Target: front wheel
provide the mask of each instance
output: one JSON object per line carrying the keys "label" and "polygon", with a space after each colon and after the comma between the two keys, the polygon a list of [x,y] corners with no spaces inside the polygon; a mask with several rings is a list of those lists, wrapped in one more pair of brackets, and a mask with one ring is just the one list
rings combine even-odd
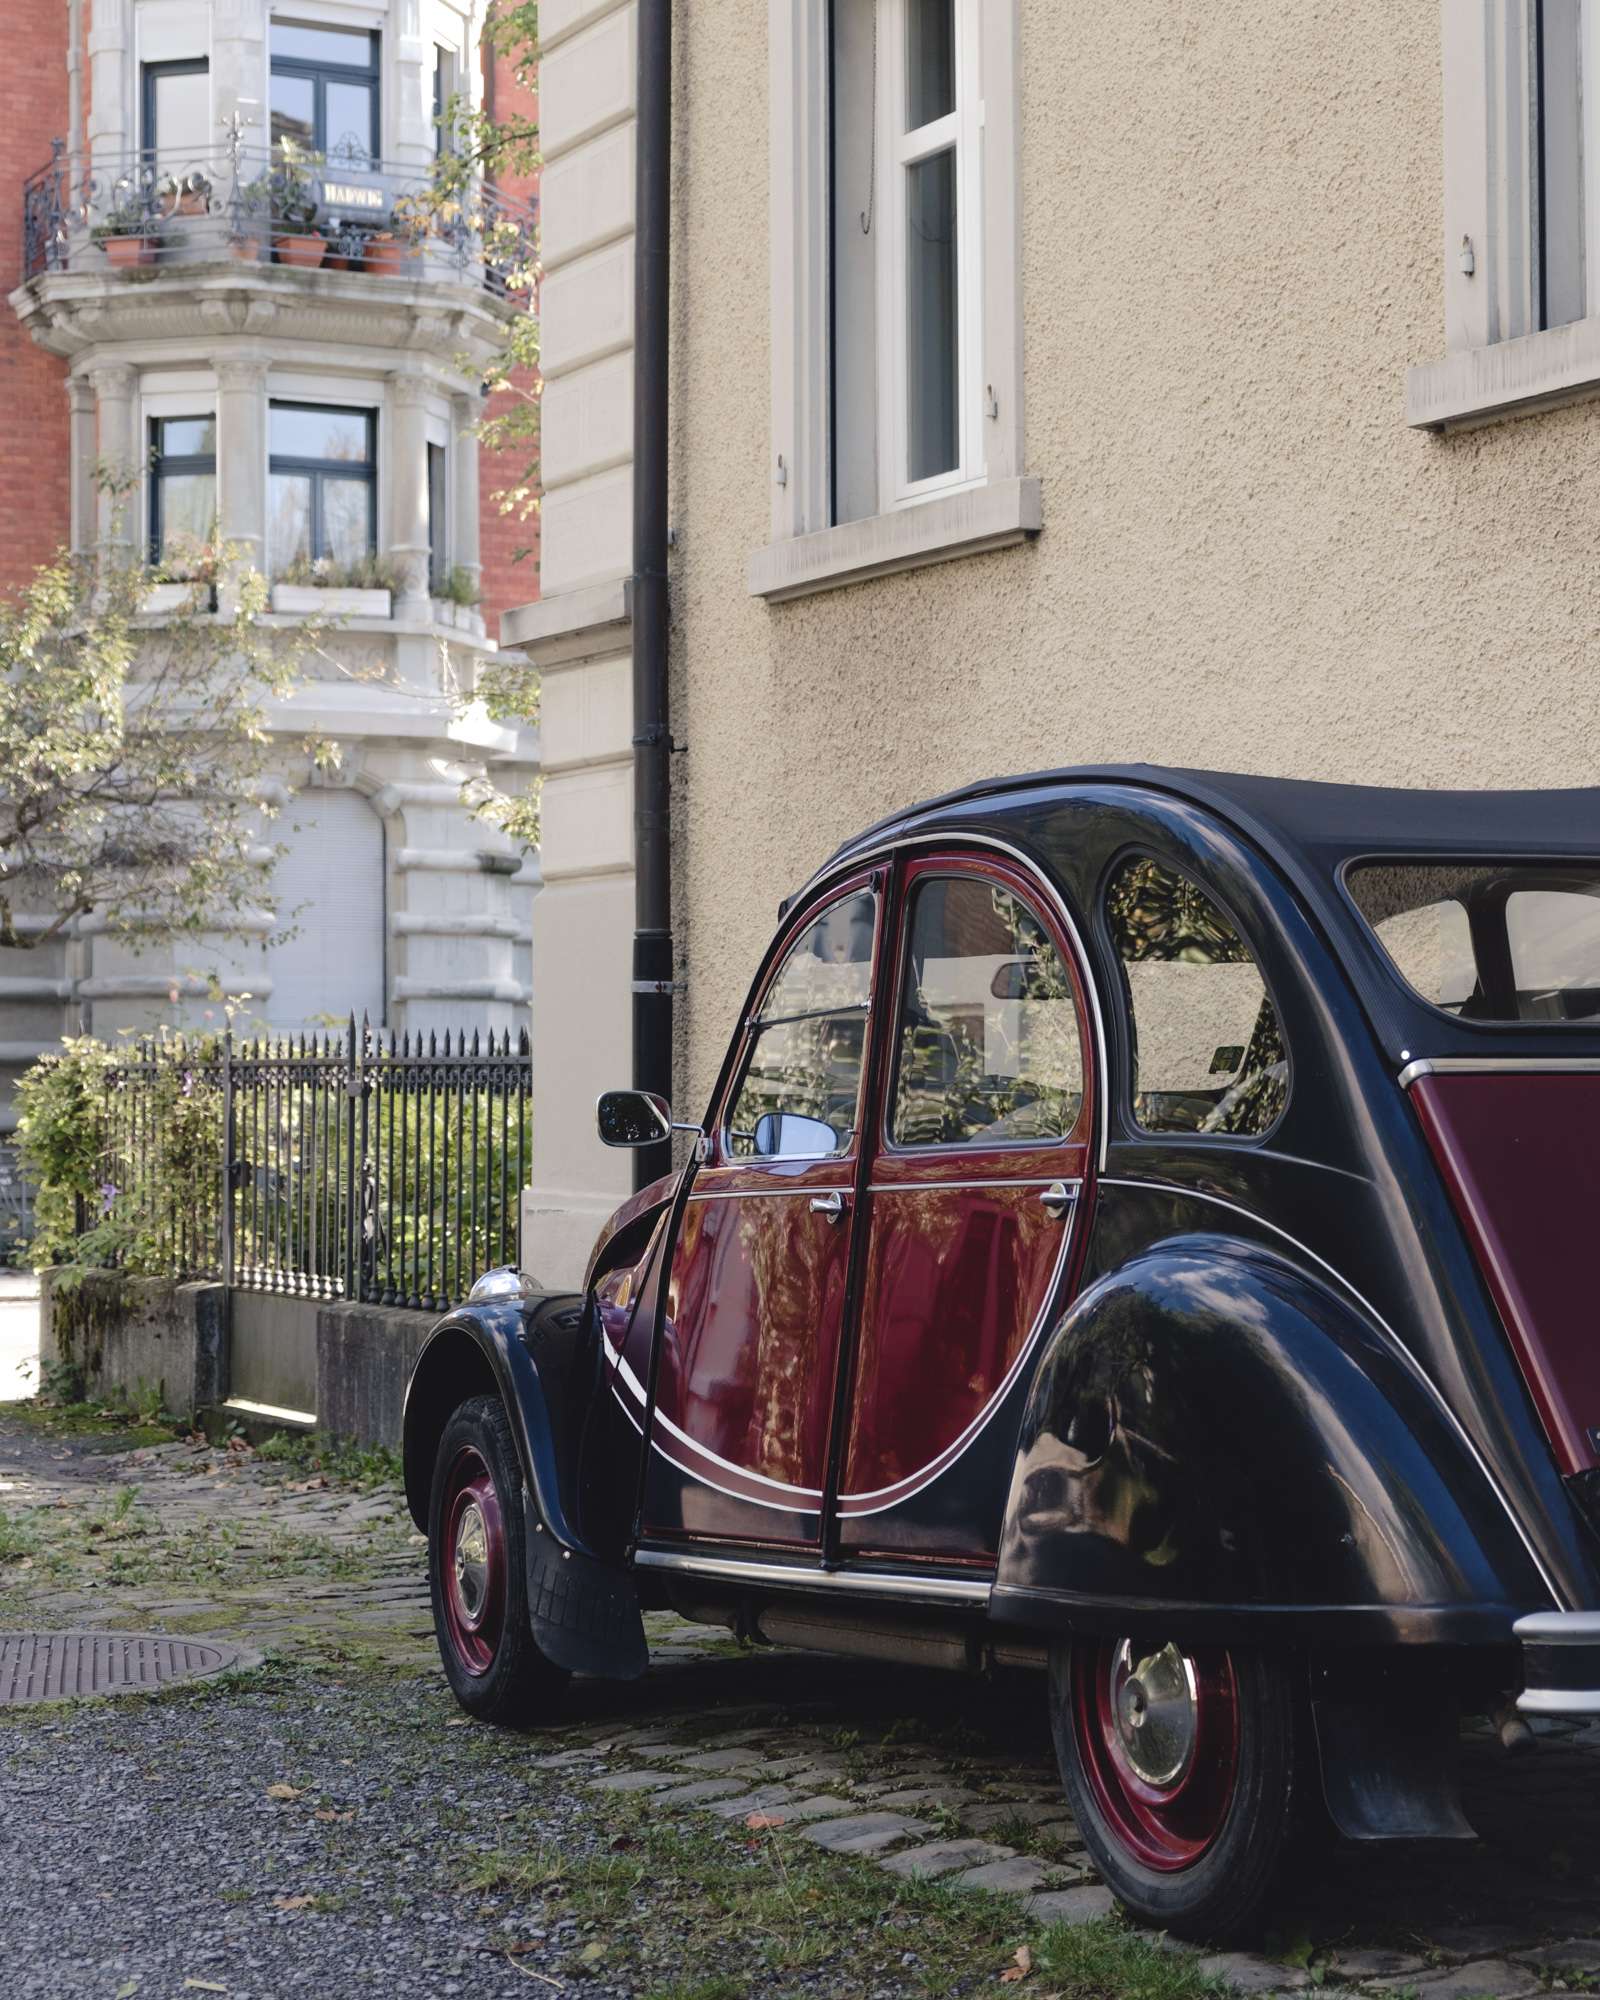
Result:
{"label": "front wheel", "polygon": [[436,1455],[429,1511],[430,1584],[435,1631],[446,1675],[459,1703],[472,1715],[493,1722],[523,1722],[547,1712],[569,1678],[542,1655],[530,1630],[520,1472],[509,1423],[498,1397],[480,1396],[463,1403],[446,1424]]}
{"label": "front wheel", "polygon": [[1267,1653],[1141,1641],[1083,1638],[1053,1650],[1051,1665],[1052,1726],[1065,1788],[1087,1850],[1112,1892],[1134,1915],[1183,1937],[1221,1940],[1249,1931],[1294,1844],[1307,1768],[1299,1691],[1290,1664]]}

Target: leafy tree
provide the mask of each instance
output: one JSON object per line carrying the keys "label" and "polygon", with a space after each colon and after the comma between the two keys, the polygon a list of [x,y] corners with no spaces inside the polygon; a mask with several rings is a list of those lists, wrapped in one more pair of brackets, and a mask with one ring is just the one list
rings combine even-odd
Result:
{"label": "leafy tree", "polygon": [[[210,612],[212,579],[230,565],[214,545],[167,569],[129,560],[91,567],[63,554],[0,608],[0,946],[25,949],[45,945],[90,912],[138,946],[200,931],[229,933],[264,897],[260,781],[273,761],[266,705],[290,691],[311,632],[274,633],[257,621],[267,602],[265,582],[253,573],[230,577],[229,612]],[[142,610],[150,586],[181,580],[187,594],[180,608],[153,619]]]}

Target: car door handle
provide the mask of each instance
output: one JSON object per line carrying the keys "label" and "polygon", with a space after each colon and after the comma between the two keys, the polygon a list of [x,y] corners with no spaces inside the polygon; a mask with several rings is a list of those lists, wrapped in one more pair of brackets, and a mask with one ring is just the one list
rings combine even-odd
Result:
{"label": "car door handle", "polygon": [[1059,1180],[1040,1190],[1038,1198],[1053,1219],[1061,1219],[1071,1208],[1076,1199],[1076,1190]]}
{"label": "car door handle", "polygon": [[842,1219],[845,1211],[845,1198],[841,1192],[835,1190],[826,1194],[813,1197],[809,1203],[809,1211],[825,1215],[830,1222],[837,1223]]}

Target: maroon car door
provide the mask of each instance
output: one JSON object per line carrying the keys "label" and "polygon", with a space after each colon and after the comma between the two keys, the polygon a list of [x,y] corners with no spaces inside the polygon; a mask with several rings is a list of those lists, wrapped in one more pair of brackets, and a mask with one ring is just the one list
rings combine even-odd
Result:
{"label": "maroon car door", "polygon": [[675,1248],[664,1315],[645,1526],[652,1539],[682,1535],[813,1548],[818,1544],[849,1273],[869,1011],[881,925],[881,878],[864,871],[794,921],[743,1031],[741,1053],[708,1137],[708,1156],[696,1177]]}
{"label": "maroon car door", "polygon": [[909,864],[898,899],[897,1004],[874,1128],[863,1275],[838,1505],[841,1546],[848,1551],[993,1562],[1015,1437],[1020,1376],[1070,1288],[1091,1189],[1094,1067],[1086,987],[1063,916],[1030,874],[1001,860],[937,853]]}

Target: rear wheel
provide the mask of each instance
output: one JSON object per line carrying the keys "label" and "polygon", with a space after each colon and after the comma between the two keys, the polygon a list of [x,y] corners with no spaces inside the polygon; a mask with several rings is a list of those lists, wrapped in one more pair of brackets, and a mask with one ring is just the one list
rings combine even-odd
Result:
{"label": "rear wheel", "polygon": [[1271,1655],[1223,1648],[1185,1648],[1173,1643],[1083,1638],[1051,1655],[1052,1724],[1063,1780],[1085,1844],[1110,1889],[1133,1914],[1182,1936],[1222,1939],[1248,1930],[1257,1917],[1294,1842],[1306,1765],[1298,1688],[1288,1663]]}
{"label": "rear wheel", "polygon": [[530,1630],[520,1472],[503,1404],[490,1395],[463,1402],[446,1425],[437,1451],[430,1501],[430,1581],[435,1632],[447,1678],[459,1702],[471,1714],[497,1723],[535,1720],[557,1701],[568,1676],[540,1653]]}

